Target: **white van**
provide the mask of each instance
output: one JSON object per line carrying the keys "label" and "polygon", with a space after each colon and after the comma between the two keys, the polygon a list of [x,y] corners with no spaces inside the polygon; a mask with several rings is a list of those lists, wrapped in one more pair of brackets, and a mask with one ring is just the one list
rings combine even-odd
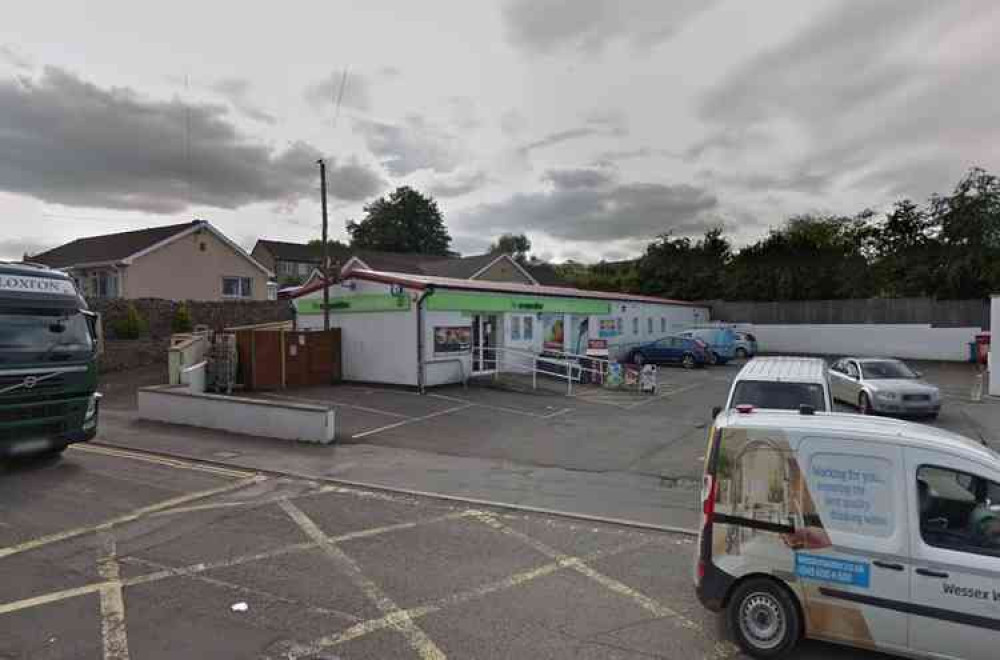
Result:
{"label": "white van", "polygon": [[833,410],[827,366],[824,360],[817,358],[795,357],[758,357],[747,362],[734,379],[725,408],[732,409],[740,405],[749,405],[755,408],[789,410],[798,410],[801,405],[811,406],[815,411],[828,412]]}
{"label": "white van", "polygon": [[763,659],[784,655],[802,636],[917,657],[983,660],[995,658],[1000,641],[1000,455],[970,439],[927,426],[850,414],[741,410],[722,413],[715,421],[707,452],[702,500],[703,516],[696,562],[696,589],[701,602],[711,610],[726,612],[732,633],[746,652]]}

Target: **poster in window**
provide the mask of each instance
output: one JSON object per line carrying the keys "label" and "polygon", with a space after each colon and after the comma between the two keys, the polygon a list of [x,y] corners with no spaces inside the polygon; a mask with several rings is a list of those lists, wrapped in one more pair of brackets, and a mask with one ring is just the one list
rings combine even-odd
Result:
{"label": "poster in window", "polygon": [[546,314],[542,316],[543,332],[543,344],[545,349],[563,351],[565,343],[565,322],[562,314]]}
{"label": "poster in window", "polygon": [[469,352],[471,346],[471,326],[442,326],[434,328],[434,355],[446,355]]}
{"label": "poster in window", "polygon": [[619,333],[617,324],[615,319],[601,319],[599,323],[599,336],[604,338],[617,336]]}

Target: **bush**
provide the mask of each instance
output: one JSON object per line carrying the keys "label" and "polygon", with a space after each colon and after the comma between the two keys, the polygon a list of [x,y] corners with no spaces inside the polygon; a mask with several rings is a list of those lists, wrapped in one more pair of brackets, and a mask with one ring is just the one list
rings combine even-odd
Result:
{"label": "bush", "polygon": [[193,332],[193,321],[188,307],[186,303],[181,303],[177,308],[172,319],[171,326],[172,332],[176,334]]}
{"label": "bush", "polygon": [[125,318],[114,321],[112,325],[115,335],[117,339],[137,339],[148,330],[148,324],[140,315],[134,304],[129,303]]}

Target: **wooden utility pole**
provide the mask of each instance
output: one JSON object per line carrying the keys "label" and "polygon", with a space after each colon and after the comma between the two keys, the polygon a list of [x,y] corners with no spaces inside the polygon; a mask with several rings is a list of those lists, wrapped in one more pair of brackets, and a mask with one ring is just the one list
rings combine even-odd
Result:
{"label": "wooden utility pole", "polygon": [[320,173],[322,216],[322,256],[321,271],[323,282],[323,299],[324,331],[330,331],[329,287],[329,256],[328,233],[327,197],[326,186],[326,176],[325,163],[323,159],[318,160]]}

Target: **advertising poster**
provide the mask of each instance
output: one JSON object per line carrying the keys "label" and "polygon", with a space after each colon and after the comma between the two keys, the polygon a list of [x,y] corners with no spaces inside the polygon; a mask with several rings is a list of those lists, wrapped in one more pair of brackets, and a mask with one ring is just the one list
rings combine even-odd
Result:
{"label": "advertising poster", "polygon": [[469,352],[471,348],[471,326],[442,326],[434,328],[434,355],[446,355]]}
{"label": "advertising poster", "polygon": [[602,319],[599,323],[599,337],[605,338],[617,336],[619,333],[615,319]]}
{"label": "advertising poster", "polygon": [[560,314],[542,314],[543,334],[543,345],[545,349],[561,351],[564,350],[565,342],[565,326],[564,315]]}

